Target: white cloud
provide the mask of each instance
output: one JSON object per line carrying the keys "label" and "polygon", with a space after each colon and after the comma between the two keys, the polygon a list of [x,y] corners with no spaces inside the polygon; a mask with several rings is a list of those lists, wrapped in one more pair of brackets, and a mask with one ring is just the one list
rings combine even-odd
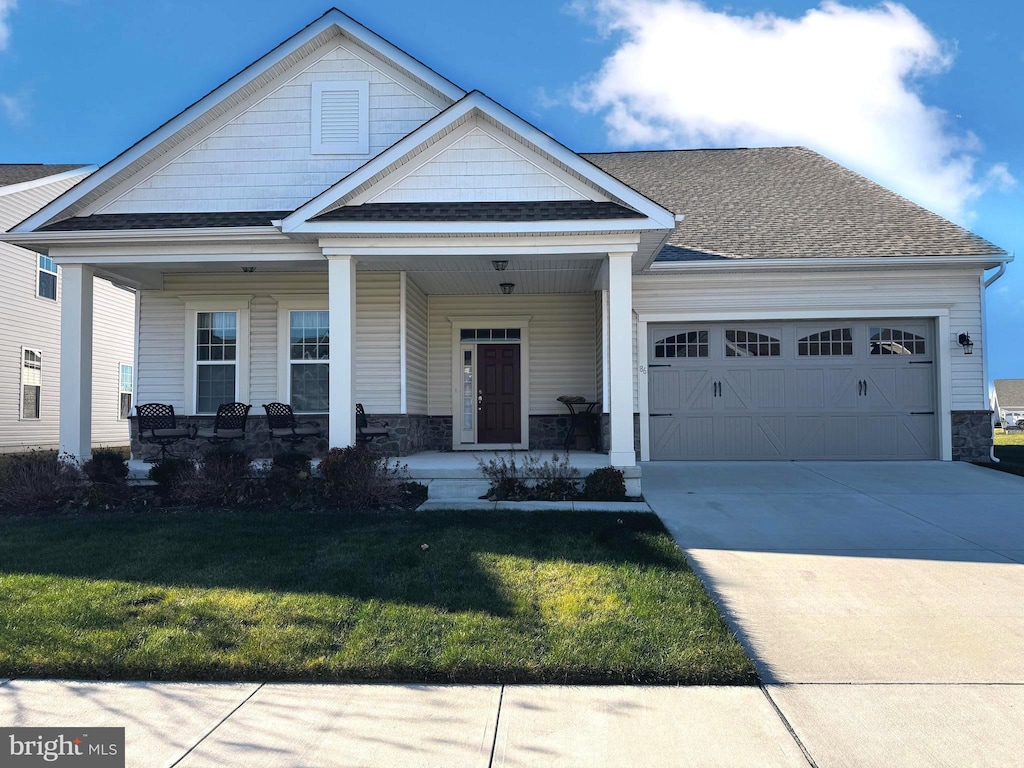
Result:
{"label": "white cloud", "polygon": [[27,110],[19,99],[11,95],[0,93],[0,110],[10,122],[16,125],[20,125],[25,124],[28,120]]}
{"label": "white cloud", "polygon": [[605,34],[616,38],[616,48],[596,75],[576,88],[576,107],[604,114],[611,143],[623,147],[806,145],[881,182],[929,208],[963,222],[972,219],[968,204],[991,186],[1013,185],[1013,177],[1003,163],[981,173],[977,167],[981,144],[976,135],[959,130],[945,112],[924,102],[916,88],[921,78],[942,73],[952,65],[952,53],[905,7],[891,3],[865,9],[827,2],[794,20],[767,13],[745,16],[713,11],[692,0],[594,0],[591,14]]}
{"label": "white cloud", "polygon": [[10,27],[8,18],[15,9],[17,5],[17,0],[0,0],[0,51],[5,50],[9,44],[10,36]]}

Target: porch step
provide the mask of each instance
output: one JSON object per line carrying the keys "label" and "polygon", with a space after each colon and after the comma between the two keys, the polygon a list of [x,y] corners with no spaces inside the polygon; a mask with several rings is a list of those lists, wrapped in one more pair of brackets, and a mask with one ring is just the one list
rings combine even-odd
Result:
{"label": "porch step", "polygon": [[445,500],[473,501],[478,500],[487,493],[490,484],[485,480],[480,479],[478,474],[477,479],[469,478],[435,478],[431,479],[423,478],[416,480],[427,485],[428,493],[428,500],[447,499]]}

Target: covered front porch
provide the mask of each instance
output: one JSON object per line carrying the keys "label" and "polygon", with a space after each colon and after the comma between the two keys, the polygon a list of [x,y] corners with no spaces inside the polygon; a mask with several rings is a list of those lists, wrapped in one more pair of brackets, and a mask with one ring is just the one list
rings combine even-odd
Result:
{"label": "covered front porch", "polygon": [[[211,427],[220,401],[252,404],[245,438],[235,443],[254,460],[267,459],[287,447],[270,439],[261,405],[273,402],[291,403],[299,420],[318,423],[323,434],[300,447],[314,456],[357,441],[356,404],[362,404],[372,420],[388,422],[388,435],[376,441],[385,454],[400,457],[495,450],[562,451],[573,420],[559,396],[581,397],[594,414],[596,445],[581,420],[572,448],[592,448],[586,455],[602,466],[635,466],[631,279],[638,237],[577,235],[506,239],[474,238],[462,243],[419,245],[319,241],[305,248],[236,258],[153,255],[142,268],[94,256],[91,264],[65,259],[64,371],[82,371],[91,368],[91,298],[87,286],[93,273],[109,276],[139,289],[135,403],[170,403],[183,426]],[[60,438],[67,453],[87,457],[89,400],[82,381],[66,389]],[[133,460],[154,453],[133,428]],[[208,370],[212,365],[227,384],[211,385]],[[202,441],[185,442],[182,453],[204,450]],[[472,457],[459,468],[476,469]]]}

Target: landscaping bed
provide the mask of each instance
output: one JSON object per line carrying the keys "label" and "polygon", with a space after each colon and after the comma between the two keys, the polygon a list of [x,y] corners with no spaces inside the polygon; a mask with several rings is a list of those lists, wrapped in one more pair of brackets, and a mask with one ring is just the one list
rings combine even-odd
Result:
{"label": "landscaping bed", "polygon": [[101,679],[756,684],[755,670],[659,520],[650,514],[461,512],[318,513],[265,507],[257,512],[201,510],[8,518],[0,526],[0,677],[68,677]]}

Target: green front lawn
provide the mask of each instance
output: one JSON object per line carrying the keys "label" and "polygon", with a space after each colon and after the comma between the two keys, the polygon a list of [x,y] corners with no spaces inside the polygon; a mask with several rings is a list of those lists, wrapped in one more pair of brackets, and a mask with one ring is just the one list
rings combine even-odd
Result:
{"label": "green front lawn", "polygon": [[1024,431],[1017,430],[1007,433],[1000,430],[996,430],[994,436],[994,442],[996,446],[1015,445],[1024,446]]}
{"label": "green front lawn", "polygon": [[201,512],[9,520],[0,524],[0,675],[138,679],[361,680],[481,682],[534,682],[755,683],[754,669],[658,519],[652,515],[500,512],[367,515]]}

